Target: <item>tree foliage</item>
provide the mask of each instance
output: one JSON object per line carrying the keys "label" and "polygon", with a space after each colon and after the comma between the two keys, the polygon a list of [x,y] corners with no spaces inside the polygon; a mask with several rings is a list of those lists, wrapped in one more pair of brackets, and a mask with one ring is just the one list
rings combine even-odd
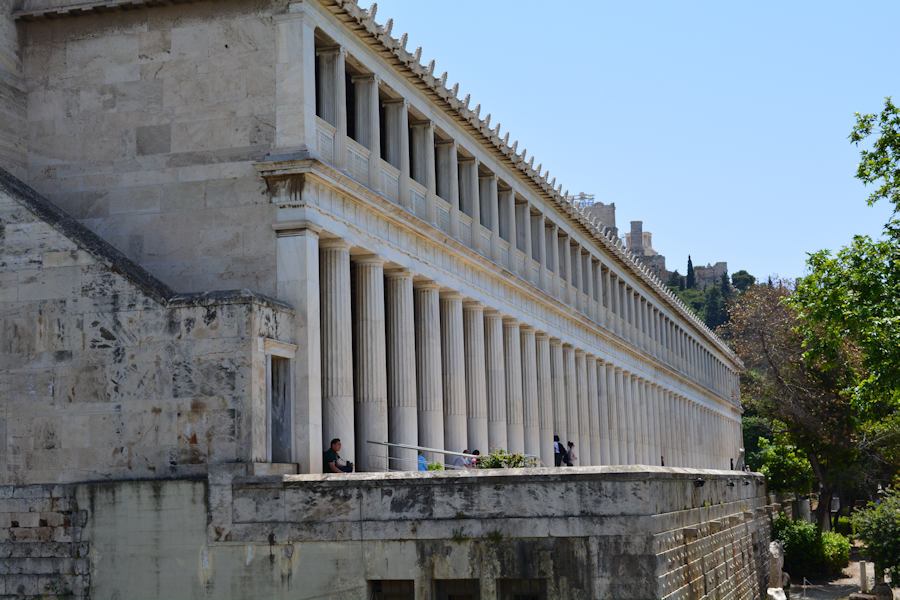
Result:
{"label": "tree foliage", "polygon": [[886,492],[884,496],[879,502],[870,504],[866,509],[857,512],[852,516],[853,528],[857,536],[865,545],[868,558],[876,563],[876,569],[889,569],[892,582],[900,582],[900,490],[894,489]]}
{"label": "tree foliage", "polygon": [[689,254],[687,263],[686,282],[685,284],[688,289],[693,289],[696,287],[696,283],[694,269],[690,255]]}
{"label": "tree foliage", "polygon": [[868,197],[867,201],[871,206],[881,200],[887,200],[893,204],[895,216],[900,208],[900,112],[889,96],[881,113],[877,115],[856,113],[856,123],[849,137],[852,143],[858,145],[874,136],[871,148],[861,150],[856,177],[866,185],[873,184],[877,186]]}
{"label": "tree foliage", "polygon": [[742,269],[732,274],[731,278],[732,286],[741,292],[743,292],[756,283],[756,278],[747,271]]}

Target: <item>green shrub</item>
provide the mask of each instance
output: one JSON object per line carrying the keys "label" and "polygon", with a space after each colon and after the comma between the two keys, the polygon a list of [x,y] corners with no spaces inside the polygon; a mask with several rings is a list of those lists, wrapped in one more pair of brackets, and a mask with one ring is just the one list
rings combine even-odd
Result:
{"label": "green shrub", "polygon": [[853,535],[852,527],[850,518],[845,516],[840,516],[835,527],[834,531],[848,537],[852,537]]}
{"label": "green shrub", "polygon": [[445,468],[443,464],[438,462],[432,462],[434,463],[429,463],[427,466],[427,470],[430,471],[440,471],[445,470]]}
{"label": "green shrub", "polygon": [[848,538],[841,534],[836,532],[823,532],[821,536],[824,562],[828,574],[840,574],[842,569],[849,565],[850,548],[851,544]]}
{"label": "green shrub", "polygon": [[510,453],[500,449],[494,449],[487,455],[480,457],[477,462],[477,466],[482,469],[503,468],[514,468],[533,467],[538,466],[537,461],[533,458],[517,453]]}
{"label": "green shrub", "polygon": [[802,521],[795,521],[780,513],[773,522],[773,537],[783,543],[785,555],[785,571],[796,577],[839,574],[849,563],[850,542],[847,538],[837,533],[829,532],[822,534],[813,523]]}
{"label": "green shrub", "polygon": [[877,569],[889,569],[892,582],[900,582],[900,490],[896,489],[887,491],[883,497],[877,504],[871,502],[867,508],[855,512],[852,518],[853,529],[856,533],[857,538],[865,544],[867,557],[876,564]]}

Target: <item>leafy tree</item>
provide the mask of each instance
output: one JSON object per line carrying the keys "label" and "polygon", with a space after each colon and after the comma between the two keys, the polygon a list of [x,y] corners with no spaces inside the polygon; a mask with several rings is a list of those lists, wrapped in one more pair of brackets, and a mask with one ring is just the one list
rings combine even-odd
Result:
{"label": "leafy tree", "polygon": [[732,286],[741,292],[747,291],[745,290],[756,283],[756,278],[745,270],[740,270],[731,275]]}
{"label": "leafy tree", "polygon": [[885,105],[880,115],[856,113],[856,123],[848,139],[857,146],[872,136],[877,126],[878,132],[871,149],[862,149],[856,177],[866,185],[874,184],[878,186],[867,199],[869,205],[873,205],[884,198],[894,205],[894,216],[900,209],[900,112],[889,96],[885,101]]}
{"label": "leafy tree", "polygon": [[720,282],[720,289],[722,297],[726,300],[732,297],[733,291],[726,271],[722,276]]}
{"label": "leafy tree", "polygon": [[725,300],[719,286],[709,286],[704,292],[704,321],[708,327],[714,329],[724,324],[727,320],[727,312],[725,308]]}
{"label": "leafy tree", "polygon": [[742,418],[742,428],[745,452],[745,461],[752,471],[759,471],[762,465],[762,458],[760,448],[760,438],[772,439],[773,433],[773,424],[771,420],[755,413],[752,408],[749,408]]}
{"label": "leafy tree", "polygon": [[900,489],[887,490],[878,503],[871,503],[866,509],[855,512],[852,518],[853,528],[858,538],[865,544],[868,557],[876,563],[876,574],[883,572],[884,568],[889,570],[892,582],[900,582]]}
{"label": "leafy tree", "polygon": [[758,439],[760,451],[759,457],[761,461],[760,470],[766,477],[770,489],[774,491],[791,492],[799,494],[807,494],[812,491],[815,479],[809,460],[805,457],[804,453],[791,443],[785,433],[780,433],[774,442],[764,438]]}
{"label": "leafy tree", "polygon": [[686,287],[689,289],[693,289],[696,287],[696,283],[694,269],[690,255],[689,254],[687,264]]}
{"label": "leafy tree", "polygon": [[684,285],[683,278],[677,270],[676,270],[670,274],[667,283],[668,287],[674,291],[680,289],[684,289]]}

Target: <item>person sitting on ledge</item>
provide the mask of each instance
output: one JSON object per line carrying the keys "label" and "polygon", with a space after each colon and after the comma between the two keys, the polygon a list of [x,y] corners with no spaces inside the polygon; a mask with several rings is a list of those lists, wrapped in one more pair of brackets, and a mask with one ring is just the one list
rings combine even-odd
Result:
{"label": "person sitting on ledge", "polygon": [[331,441],[329,449],[324,452],[324,471],[327,473],[349,473],[353,472],[353,463],[345,460],[340,457],[339,452],[342,446],[340,439],[336,438]]}

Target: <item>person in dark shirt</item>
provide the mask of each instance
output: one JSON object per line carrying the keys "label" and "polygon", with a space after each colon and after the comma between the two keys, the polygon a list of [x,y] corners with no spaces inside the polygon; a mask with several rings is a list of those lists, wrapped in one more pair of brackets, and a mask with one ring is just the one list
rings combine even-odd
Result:
{"label": "person in dark shirt", "polygon": [[331,440],[329,449],[324,452],[323,467],[325,473],[349,473],[353,471],[353,466],[352,462],[345,461],[340,457],[339,452],[341,449],[341,440],[337,438]]}

